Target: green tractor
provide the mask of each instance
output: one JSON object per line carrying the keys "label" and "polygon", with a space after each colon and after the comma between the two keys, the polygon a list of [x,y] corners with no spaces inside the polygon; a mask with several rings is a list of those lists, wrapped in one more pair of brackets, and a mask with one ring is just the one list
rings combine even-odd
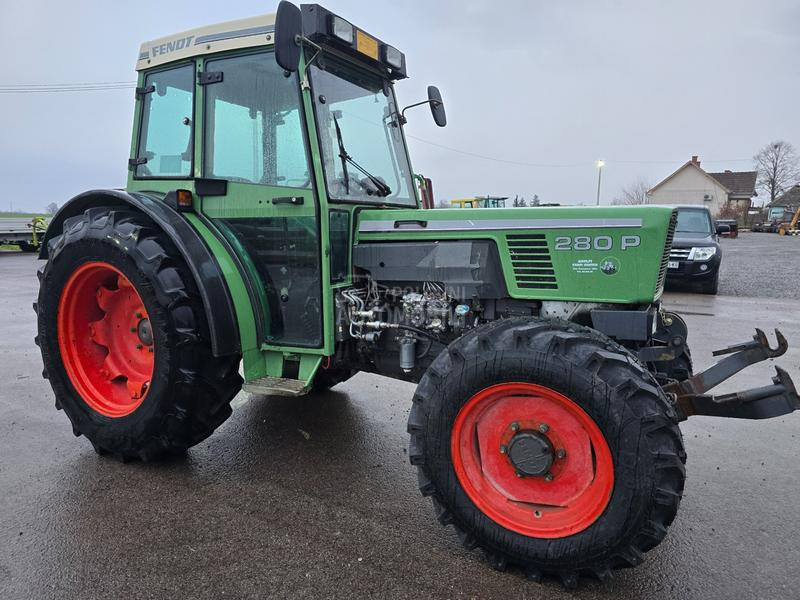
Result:
{"label": "green tractor", "polygon": [[[482,548],[495,568],[517,567],[533,579],[554,575],[570,586],[585,574],[606,578],[613,569],[634,566],[664,537],[683,495],[685,454],[678,423],[693,414],[762,419],[793,412],[800,403],[789,376],[779,368],[772,385],[728,395],[708,395],[708,390],[750,364],[784,353],[784,338],[774,350],[760,331],[752,341],[725,349],[719,364],[693,375],[685,322],[660,304],[676,217],[674,209],[654,206],[570,208],[427,210],[420,207],[404,136],[405,112],[397,102],[393,83],[406,77],[405,54],[320,6],[280,3],[277,14],[210,26],[143,44],[140,55],[127,189],[86,191],[64,204],[46,231],[36,313],[44,372],[76,435],[84,435],[100,454],[146,461],[185,450],[205,439],[230,416],[236,393],[302,395],[334,386],[362,370],[417,383],[408,421],[410,462],[417,467],[421,494],[431,497],[440,523],[454,526],[465,546]],[[426,101],[438,126],[447,122],[440,92],[431,86]]]}

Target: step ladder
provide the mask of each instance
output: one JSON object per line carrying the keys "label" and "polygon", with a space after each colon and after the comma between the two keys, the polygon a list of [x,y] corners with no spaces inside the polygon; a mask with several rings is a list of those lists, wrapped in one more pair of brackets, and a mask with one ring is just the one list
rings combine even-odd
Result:
{"label": "step ladder", "polygon": [[243,384],[242,389],[248,393],[266,395],[295,396],[299,396],[307,394],[309,389],[303,381],[292,379],[273,377],[263,377]]}

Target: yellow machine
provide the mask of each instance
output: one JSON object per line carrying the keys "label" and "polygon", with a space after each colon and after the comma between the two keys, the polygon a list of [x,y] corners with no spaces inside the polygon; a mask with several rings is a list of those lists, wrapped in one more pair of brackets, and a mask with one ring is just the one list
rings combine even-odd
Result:
{"label": "yellow machine", "polygon": [[779,235],[783,236],[788,235],[800,235],[800,229],[798,229],[798,222],[800,219],[800,207],[798,207],[794,215],[789,223],[783,223],[779,225],[778,231]]}
{"label": "yellow machine", "polygon": [[487,196],[483,197],[477,197],[458,199],[451,199],[450,202],[454,207],[463,208],[504,208],[507,197],[498,197]]}

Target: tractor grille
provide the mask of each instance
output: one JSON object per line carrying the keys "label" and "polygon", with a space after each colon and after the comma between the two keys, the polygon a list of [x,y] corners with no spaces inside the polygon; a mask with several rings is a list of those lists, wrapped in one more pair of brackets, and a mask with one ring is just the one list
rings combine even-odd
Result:
{"label": "tractor grille", "polygon": [[506,238],[517,285],[519,289],[547,289],[554,290],[558,288],[545,234],[508,234]]}
{"label": "tractor grille", "polygon": [[660,266],[655,293],[656,297],[660,296],[663,291],[669,260],[673,251],[671,247],[677,223],[677,209],[672,211],[672,214],[667,233],[664,250]]}

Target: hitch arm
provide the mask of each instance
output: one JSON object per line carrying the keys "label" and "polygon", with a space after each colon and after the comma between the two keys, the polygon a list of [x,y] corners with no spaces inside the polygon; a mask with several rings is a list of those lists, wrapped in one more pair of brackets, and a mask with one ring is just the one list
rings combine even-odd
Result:
{"label": "hitch arm", "polygon": [[756,419],[765,419],[788,414],[800,408],[800,399],[793,383],[787,372],[780,367],[776,367],[777,375],[773,377],[773,385],[766,386],[717,396],[701,394],[678,397],[678,404],[686,417],[698,415],[735,418]]}
{"label": "hitch arm", "polygon": [[785,338],[776,328],[777,348],[771,348],[763,331],[757,329],[752,341],[732,346],[713,352],[714,356],[728,355],[711,367],[683,381],[672,383],[664,387],[665,392],[675,395],[678,406],[686,417],[697,415],[758,419],[783,415],[800,408],[800,398],[788,373],[780,367],[776,367],[777,374],[770,385],[734,393],[715,396],[705,393],[740,371],[757,362],[783,355],[789,347]]}

